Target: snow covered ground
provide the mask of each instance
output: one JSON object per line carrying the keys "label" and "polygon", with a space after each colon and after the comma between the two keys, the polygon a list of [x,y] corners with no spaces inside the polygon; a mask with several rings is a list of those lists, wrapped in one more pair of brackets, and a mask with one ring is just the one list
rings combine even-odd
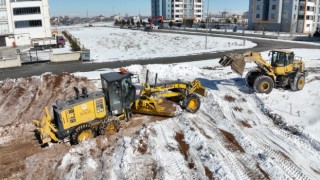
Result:
{"label": "snow covered ground", "polygon": [[214,52],[248,48],[256,46],[256,44],[249,41],[226,38],[208,37],[207,51],[205,48],[205,37],[188,35],[181,35],[165,33],[148,32],[106,27],[95,27],[85,28],[81,27],[77,28],[72,27],[68,30],[74,37],[79,38],[81,45],[91,50],[91,57],[94,62],[100,62],[139,59],[146,59],[159,57],[163,57],[186,56],[191,54],[195,54],[207,52]]}
{"label": "snow covered ground", "polygon": [[[150,82],[154,80],[155,74],[158,73],[159,82],[180,79],[184,81],[200,80],[208,91],[207,97],[201,97],[201,109],[195,114],[184,112],[173,118],[165,118],[137,115],[129,122],[123,122],[120,132],[111,136],[101,136],[78,145],[62,144],[54,144],[47,148],[40,148],[34,137],[32,119],[41,119],[43,106],[50,106],[58,100],[63,100],[74,95],[72,90],[73,86],[88,87],[90,92],[99,90],[100,85],[99,74],[118,70],[116,69],[102,69],[92,72],[79,72],[72,75],[67,74],[53,75],[49,73],[40,76],[0,82],[0,179],[147,179],[283,179],[320,179],[320,173],[320,92],[320,50],[310,49],[293,49],[297,55],[303,57],[309,72],[304,89],[298,92],[276,88],[268,95],[255,93],[245,85],[244,79],[231,71],[230,67],[221,67],[217,59],[196,62],[176,64],[134,65],[125,68],[139,75],[142,82],[145,77],[147,68],[150,72]],[[148,53],[144,45],[149,45],[157,56],[172,56],[176,51],[164,51],[166,45],[158,39],[150,33],[141,32],[134,37],[147,44],[141,44],[141,56]],[[123,58],[122,56],[114,57],[108,47],[117,55],[116,46],[110,46],[109,35],[100,41],[92,34],[93,41],[101,44],[92,44],[97,50],[94,55],[97,62],[105,61],[103,52],[114,58]],[[196,43],[201,41],[191,36],[165,35],[166,37],[177,38],[179,42],[190,41]],[[74,28],[74,35],[78,31],[89,35],[92,28]],[[139,56],[129,48],[124,56],[129,59]],[[128,41],[135,31],[127,30],[123,33]],[[162,54],[155,50],[160,47],[148,42],[147,37],[152,43],[161,42]],[[107,28],[94,27],[101,34],[108,34]],[[169,44],[168,47],[180,51],[181,44]],[[114,40],[123,38],[117,33],[123,30],[115,29]],[[223,39],[217,47],[223,48],[228,41]],[[255,64],[247,64],[246,71]],[[267,59],[268,51],[261,54]],[[189,53],[200,53],[201,49],[197,50]],[[153,53],[144,57],[150,58]],[[231,44],[237,42],[231,39]],[[195,48],[193,43],[188,44]],[[84,37],[89,41],[89,37]]]}

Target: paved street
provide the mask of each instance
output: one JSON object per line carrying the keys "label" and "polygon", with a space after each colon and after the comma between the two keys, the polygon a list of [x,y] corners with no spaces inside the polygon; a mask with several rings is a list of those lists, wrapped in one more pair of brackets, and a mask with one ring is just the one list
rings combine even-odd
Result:
{"label": "paved street", "polygon": [[[313,45],[303,44],[296,42],[287,42],[277,41],[266,39],[248,39],[248,40],[253,42],[257,44],[257,46],[253,48],[241,50],[237,50],[215,53],[207,53],[196,55],[192,55],[176,57],[167,57],[150,59],[138,60],[121,61],[100,63],[88,63],[76,62],[54,63],[33,64],[25,65],[18,68],[0,69],[0,80],[3,80],[7,78],[13,78],[28,77],[36,75],[40,75],[46,72],[51,72],[56,73],[67,72],[71,73],[76,72],[82,72],[93,71],[98,69],[107,68],[118,68],[135,64],[166,64],[175,63],[196,61],[212,59],[219,58],[223,56],[223,54],[230,53],[242,53],[248,51],[259,51],[257,52],[265,51],[273,49],[278,49],[301,48],[316,49],[320,48],[319,46]],[[210,34],[210,36],[217,37],[226,37],[223,35]],[[234,39],[247,39],[246,37],[238,37]],[[185,32],[182,34],[190,34],[192,33]],[[198,35],[198,36],[203,38],[204,35]],[[178,33],[176,32],[170,32],[173,33]]]}

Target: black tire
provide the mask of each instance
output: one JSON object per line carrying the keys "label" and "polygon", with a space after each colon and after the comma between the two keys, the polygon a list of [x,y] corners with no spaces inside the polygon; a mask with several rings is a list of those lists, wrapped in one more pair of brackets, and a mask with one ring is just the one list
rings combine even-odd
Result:
{"label": "black tire", "polygon": [[254,83],[256,79],[260,73],[261,72],[257,69],[252,69],[246,74],[245,79],[245,81],[248,86],[252,88],[253,88]]}
{"label": "black tire", "polygon": [[120,129],[120,122],[118,118],[114,116],[112,117],[108,117],[107,119],[103,120],[99,126],[99,134],[102,135],[109,134],[113,134],[119,131]]}
{"label": "black tire", "polygon": [[184,99],[182,104],[182,108],[191,113],[195,113],[199,110],[201,103],[200,99],[199,98],[196,94],[190,94],[188,95],[187,95],[185,99]]}
{"label": "black tire", "polygon": [[254,83],[254,90],[259,93],[264,93],[269,94],[272,90],[274,87],[274,82],[269,76],[263,75],[261,75],[257,77]]}
{"label": "black tire", "polygon": [[[92,125],[85,123],[80,125],[74,129],[71,135],[71,143],[74,144],[78,144],[82,142],[86,139],[92,138],[96,137],[96,132],[92,126]],[[87,134],[82,134],[85,133]]]}
{"label": "black tire", "polygon": [[290,87],[292,91],[297,91],[302,90],[305,84],[305,75],[302,73],[297,73],[294,79],[290,81]]}

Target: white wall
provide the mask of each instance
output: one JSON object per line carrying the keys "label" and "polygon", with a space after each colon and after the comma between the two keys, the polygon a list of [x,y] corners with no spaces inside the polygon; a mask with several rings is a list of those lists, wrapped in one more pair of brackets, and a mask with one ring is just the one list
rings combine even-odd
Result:
{"label": "white wall", "polygon": [[3,68],[18,67],[20,67],[21,66],[21,62],[19,54],[16,59],[0,59],[0,69]]}
{"label": "white wall", "polygon": [[[48,0],[34,1],[12,2],[9,1],[11,0],[7,0],[6,3],[7,3],[8,21],[9,34],[14,34],[15,40],[17,46],[28,45],[30,45],[32,37],[33,38],[39,38],[50,37],[52,36],[51,31],[50,19],[49,10]],[[13,15],[13,8],[17,8],[20,7],[40,7],[41,14],[21,15]],[[16,21],[21,21],[23,20],[41,20],[42,22],[42,27],[40,27],[20,28],[16,29],[14,23]],[[8,44],[9,46],[12,44]]]}

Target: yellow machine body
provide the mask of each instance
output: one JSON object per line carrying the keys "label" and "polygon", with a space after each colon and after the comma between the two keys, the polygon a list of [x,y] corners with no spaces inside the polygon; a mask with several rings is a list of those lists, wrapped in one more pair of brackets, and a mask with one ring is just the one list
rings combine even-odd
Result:
{"label": "yellow machine body", "polygon": [[93,137],[97,134],[103,134],[111,129],[116,130],[120,127],[118,120],[123,119],[129,119],[132,113],[136,113],[161,116],[167,116],[171,117],[176,115],[176,105],[181,103],[186,111],[193,113],[197,112],[200,106],[200,100],[196,94],[206,97],[206,89],[201,85],[200,81],[196,80],[189,82],[175,81],[166,83],[151,85],[146,82],[141,85],[133,85],[131,81],[133,74],[125,72],[109,72],[111,73],[101,74],[102,86],[102,92],[95,92],[89,95],[85,89],[80,96],[79,90],[75,87],[76,97],[62,102],[58,102],[53,107],[53,119],[50,115],[47,107],[44,109],[46,114],[41,121],[33,120],[43,144],[53,141],[63,140],[68,138],[76,144],[81,142],[85,139]]}
{"label": "yellow machine body", "polygon": [[87,123],[96,119],[101,119],[107,115],[106,105],[104,97],[100,97],[95,99],[89,99],[91,100],[81,102],[71,107],[61,111],[61,115],[64,129],[68,129],[72,127],[77,126],[83,123]]}
{"label": "yellow machine body", "polygon": [[[240,75],[242,75],[245,67],[246,61],[250,61],[256,63],[257,67],[251,71],[250,70],[246,76],[247,85],[254,88],[257,91],[263,93],[270,93],[274,86],[284,87],[289,86],[293,90],[301,90],[305,83],[305,66],[304,62],[301,57],[296,57],[292,51],[286,50],[273,50],[269,53],[271,63],[263,58],[259,52],[249,52],[242,54],[230,54],[226,55],[220,59],[219,63],[223,66],[231,66],[231,69]],[[268,77],[272,79],[273,80],[269,80]]]}

